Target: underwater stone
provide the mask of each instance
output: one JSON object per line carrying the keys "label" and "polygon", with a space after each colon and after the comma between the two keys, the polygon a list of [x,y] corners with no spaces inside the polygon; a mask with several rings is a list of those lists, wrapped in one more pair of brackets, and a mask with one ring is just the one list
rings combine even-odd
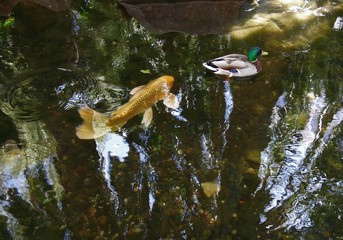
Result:
{"label": "underwater stone", "polygon": [[242,28],[238,27],[232,29],[231,34],[232,38],[237,39],[245,39],[255,35],[256,34],[262,32],[265,34],[269,34],[271,35],[276,34],[281,35],[284,31],[279,27],[277,23],[271,20],[270,17],[266,17],[266,16],[261,14],[253,17],[252,19],[248,20]]}
{"label": "underwater stone", "polygon": [[233,21],[237,19],[241,7],[245,2],[241,0],[213,1],[179,1],[172,2],[141,0],[120,0],[119,2],[126,10],[130,16],[134,18],[142,25],[149,30],[159,34],[170,32],[182,32],[192,34],[223,34],[227,32],[228,28]]}
{"label": "underwater stone", "polygon": [[218,193],[220,189],[220,185],[217,184],[212,182],[203,182],[205,183],[201,183],[201,187],[202,187],[204,192],[207,197],[211,197]]}
{"label": "underwater stone", "polygon": [[251,161],[259,164],[260,162],[261,157],[261,153],[259,149],[248,149],[245,158]]}
{"label": "underwater stone", "polygon": [[249,169],[246,169],[245,173],[253,175],[256,175],[256,173],[255,169],[251,168],[247,168]]}

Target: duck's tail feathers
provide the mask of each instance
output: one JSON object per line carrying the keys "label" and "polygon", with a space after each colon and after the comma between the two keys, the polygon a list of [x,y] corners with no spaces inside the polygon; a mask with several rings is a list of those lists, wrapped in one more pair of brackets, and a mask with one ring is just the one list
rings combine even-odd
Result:
{"label": "duck's tail feathers", "polygon": [[102,136],[111,131],[111,127],[108,126],[107,123],[110,118],[110,117],[102,114],[86,106],[79,109],[79,113],[84,122],[83,123],[83,124],[77,127],[76,130],[76,135],[81,139],[93,139],[98,138]]}

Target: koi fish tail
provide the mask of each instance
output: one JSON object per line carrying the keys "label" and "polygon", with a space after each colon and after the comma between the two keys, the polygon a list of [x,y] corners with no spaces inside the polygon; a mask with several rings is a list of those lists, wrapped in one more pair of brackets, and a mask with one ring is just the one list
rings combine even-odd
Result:
{"label": "koi fish tail", "polygon": [[111,131],[111,127],[107,126],[107,123],[110,118],[110,117],[102,114],[86,106],[87,107],[84,107],[79,109],[79,113],[84,122],[83,123],[83,124],[77,127],[76,130],[76,135],[81,139],[93,139],[98,138],[102,136]]}

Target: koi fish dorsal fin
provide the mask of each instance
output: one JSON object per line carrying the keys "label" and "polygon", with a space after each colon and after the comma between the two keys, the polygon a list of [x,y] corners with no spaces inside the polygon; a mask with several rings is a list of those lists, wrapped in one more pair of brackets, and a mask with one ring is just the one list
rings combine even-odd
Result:
{"label": "koi fish dorsal fin", "polygon": [[144,126],[144,127],[148,127],[151,123],[153,118],[153,111],[151,107],[147,109],[144,113],[143,118],[141,124],[145,125]]}
{"label": "koi fish dorsal fin", "polygon": [[173,109],[177,109],[179,106],[179,102],[177,98],[174,94],[170,93],[164,98],[164,100],[163,101],[164,105],[168,107]]}
{"label": "koi fish dorsal fin", "polygon": [[142,85],[137,87],[136,87],[131,90],[130,93],[131,95],[135,95],[142,90],[145,86],[146,85]]}
{"label": "koi fish dorsal fin", "polygon": [[130,95],[132,95],[132,96],[129,101],[129,102],[132,101],[142,94],[144,91],[145,85],[141,85],[143,86],[139,86],[134,88],[130,91]]}

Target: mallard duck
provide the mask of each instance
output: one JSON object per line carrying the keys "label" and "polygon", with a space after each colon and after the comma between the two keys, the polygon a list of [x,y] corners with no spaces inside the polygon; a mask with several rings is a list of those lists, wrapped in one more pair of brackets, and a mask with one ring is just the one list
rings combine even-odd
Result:
{"label": "mallard duck", "polygon": [[258,58],[261,55],[267,55],[268,53],[263,51],[258,47],[253,47],[248,51],[248,55],[246,56],[242,54],[232,54],[223,56],[215,59],[209,60],[202,65],[216,74],[221,75],[225,75],[229,77],[246,78],[252,77],[261,71],[262,66]]}

